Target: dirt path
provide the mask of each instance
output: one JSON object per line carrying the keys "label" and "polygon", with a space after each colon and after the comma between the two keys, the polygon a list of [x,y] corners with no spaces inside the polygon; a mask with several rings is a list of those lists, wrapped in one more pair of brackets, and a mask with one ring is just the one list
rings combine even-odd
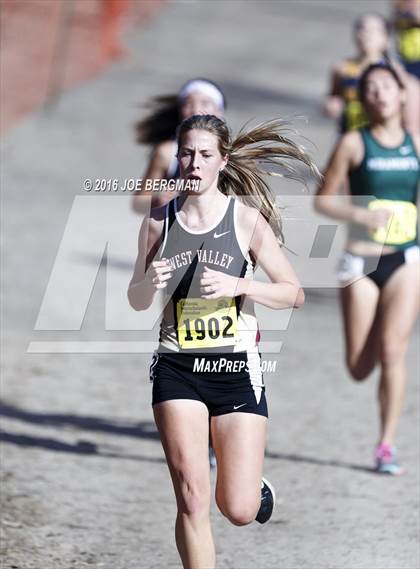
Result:
{"label": "dirt path", "polygon": [[[333,126],[319,116],[317,108],[325,87],[326,71],[337,55],[349,53],[349,22],[360,9],[388,10],[386,2],[360,2],[223,2],[223,11],[215,2],[173,3],[149,28],[126,38],[133,56],[96,80],[66,93],[52,117],[34,113],[3,139],[4,238],[2,283],[5,291],[2,396],[2,469],[1,566],[5,569],[76,569],[90,567],[109,569],[158,569],[179,567],[173,536],[175,508],[167,470],[152,418],[147,370],[151,354],[27,353],[31,341],[136,341],[143,333],[134,331],[107,331],[104,327],[105,267],[100,269],[81,331],[34,331],[34,325],[75,195],[84,195],[81,184],[86,177],[141,177],[147,151],[134,146],[131,127],[138,114],[137,103],[151,94],[171,91],[191,74],[208,75],[224,84],[230,101],[229,120],[235,129],[249,118],[304,113],[310,117],[307,133],[317,144],[316,154],[322,162],[334,137]],[[219,569],[419,569],[419,391],[418,328],[408,353],[410,380],[407,403],[399,435],[399,448],[408,472],[402,479],[379,478],[369,470],[378,427],[374,411],[376,378],[357,386],[351,383],[342,364],[341,326],[334,289],[307,290],[307,303],[293,315],[288,331],[265,333],[265,339],[284,341],[275,372],[266,376],[271,418],[265,471],[281,495],[281,503],[269,525],[234,528],[213,510]],[[138,223],[127,202],[126,213],[132,248],[108,268],[108,277],[128,283]],[[200,51],[177,39],[189,29],[200,35]]]}

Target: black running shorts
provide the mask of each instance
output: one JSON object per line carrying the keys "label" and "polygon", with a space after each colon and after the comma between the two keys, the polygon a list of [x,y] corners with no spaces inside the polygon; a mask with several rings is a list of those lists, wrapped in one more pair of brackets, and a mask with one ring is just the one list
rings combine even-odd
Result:
{"label": "black running shorts", "polygon": [[150,369],[150,379],[153,383],[152,398],[152,406],[168,400],[185,399],[201,401],[207,406],[210,416],[214,416],[237,412],[253,413],[267,417],[268,415],[265,391],[260,365],[260,357],[258,353],[239,352],[233,353],[215,354],[168,353],[154,353]]}

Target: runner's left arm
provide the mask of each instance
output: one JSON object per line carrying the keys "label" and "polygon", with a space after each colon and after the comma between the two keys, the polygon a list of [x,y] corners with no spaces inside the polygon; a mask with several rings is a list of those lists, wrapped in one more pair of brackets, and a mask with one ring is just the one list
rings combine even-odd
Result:
{"label": "runner's left arm", "polygon": [[250,250],[259,265],[270,279],[270,283],[241,278],[238,287],[239,293],[248,297],[256,302],[273,309],[298,308],[304,303],[304,292],[292,267],[280,246],[274,232],[264,217],[259,213],[250,243]]}

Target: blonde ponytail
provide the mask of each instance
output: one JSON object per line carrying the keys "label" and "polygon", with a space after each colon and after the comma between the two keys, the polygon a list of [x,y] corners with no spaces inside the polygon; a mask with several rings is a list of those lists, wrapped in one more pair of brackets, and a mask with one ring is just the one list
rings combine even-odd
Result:
{"label": "blonde ponytail", "polygon": [[305,183],[305,178],[296,166],[304,164],[315,178],[320,179],[321,175],[315,163],[303,147],[286,136],[287,132],[291,130],[289,122],[278,119],[267,121],[249,129],[245,125],[233,140],[228,128],[224,121],[212,115],[196,115],[182,122],[178,130],[178,144],[184,134],[193,128],[206,130],[214,134],[218,139],[220,152],[222,156],[228,155],[229,159],[219,178],[219,190],[226,195],[234,194],[245,204],[258,209],[270,225],[282,245],[283,243],[282,223],[279,209],[276,205],[274,194],[264,179],[265,175],[278,176],[294,179]]}

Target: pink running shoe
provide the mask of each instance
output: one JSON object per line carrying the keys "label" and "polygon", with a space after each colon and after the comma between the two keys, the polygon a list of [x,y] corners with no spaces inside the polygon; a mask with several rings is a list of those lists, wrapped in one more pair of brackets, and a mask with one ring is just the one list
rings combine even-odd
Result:
{"label": "pink running shoe", "polygon": [[386,443],[382,443],[377,446],[375,453],[376,465],[376,471],[381,474],[400,475],[404,472],[403,468],[401,467],[397,458],[397,455],[395,447],[393,447]]}

